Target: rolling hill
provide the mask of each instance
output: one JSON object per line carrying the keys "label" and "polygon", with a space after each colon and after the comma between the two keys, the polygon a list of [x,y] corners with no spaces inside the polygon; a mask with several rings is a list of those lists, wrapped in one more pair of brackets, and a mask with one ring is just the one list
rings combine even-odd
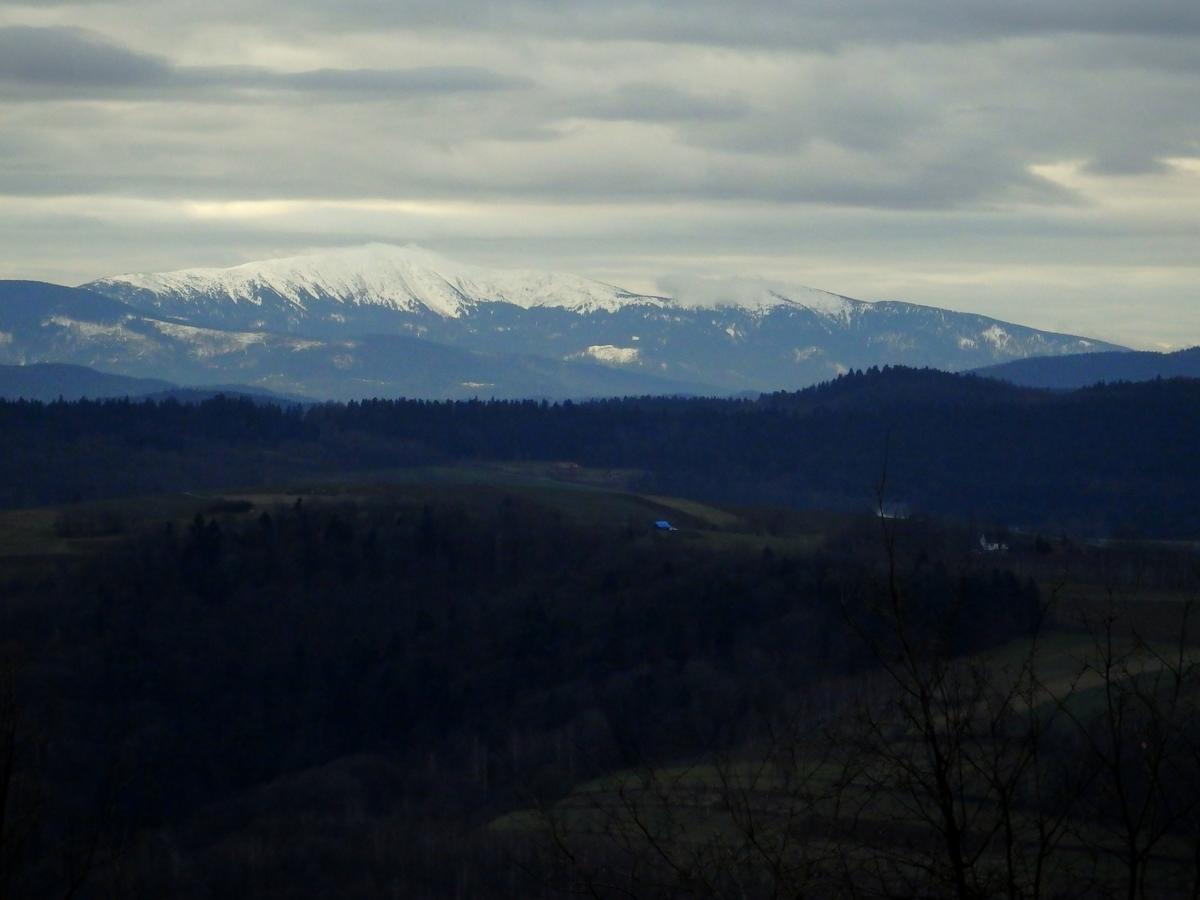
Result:
{"label": "rolling hill", "polygon": [[1157,378],[1200,377],[1200,346],[1170,353],[1148,352],[1107,352],[1056,357],[1037,357],[979,369],[978,374],[1023,386],[1062,389],[1078,388],[1101,382],[1153,380]]}
{"label": "rolling hill", "polygon": [[59,363],[37,363],[28,365],[0,365],[0,397],[7,399],[21,399],[51,401],[58,399],[71,400],[86,398],[135,397],[172,391],[175,386],[169,382],[156,379],[137,378],[101,372],[82,366]]}

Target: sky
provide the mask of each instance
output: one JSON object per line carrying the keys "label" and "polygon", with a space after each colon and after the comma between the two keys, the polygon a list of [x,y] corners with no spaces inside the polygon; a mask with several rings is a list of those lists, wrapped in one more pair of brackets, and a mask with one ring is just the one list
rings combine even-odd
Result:
{"label": "sky", "polygon": [[865,299],[905,299],[1153,349],[1200,345],[1200,4],[1193,0],[562,0],[124,0],[85,2],[0,2],[0,276],[75,284],[108,274],[217,265],[370,241],[416,243],[472,263],[567,270],[647,292],[715,279],[761,279],[807,285]]}

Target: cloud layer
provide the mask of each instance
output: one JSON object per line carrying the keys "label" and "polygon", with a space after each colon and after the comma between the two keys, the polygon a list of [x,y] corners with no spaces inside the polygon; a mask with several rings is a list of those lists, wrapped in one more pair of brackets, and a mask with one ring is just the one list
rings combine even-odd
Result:
{"label": "cloud layer", "polygon": [[115,271],[237,262],[254,256],[371,239],[420,241],[474,260],[570,268],[648,290],[659,278],[737,275],[805,283],[850,295],[902,297],[1145,345],[1200,342],[1197,247],[1200,227],[1200,7],[1195,2],[887,0],[646,3],[639,0],[516,0],[510,3],[292,0],[40,2],[0,8],[0,276],[78,281]]}

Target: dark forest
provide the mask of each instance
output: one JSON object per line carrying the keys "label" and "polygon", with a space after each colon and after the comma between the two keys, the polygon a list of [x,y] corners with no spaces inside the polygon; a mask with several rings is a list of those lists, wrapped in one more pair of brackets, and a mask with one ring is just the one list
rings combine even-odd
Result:
{"label": "dark forest", "polygon": [[0,895],[37,898],[278,897],[943,897],[1190,897],[1200,884],[1200,671],[1196,655],[1195,443],[1200,388],[1186,381],[1104,386],[1068,394],[1022,390],[978,379],[899,369],[855,373],[814,390],[741,401],[634,399],[581,404],[372,402],[291,407],[238,400],[0,404],[5,457],[0,552]]}

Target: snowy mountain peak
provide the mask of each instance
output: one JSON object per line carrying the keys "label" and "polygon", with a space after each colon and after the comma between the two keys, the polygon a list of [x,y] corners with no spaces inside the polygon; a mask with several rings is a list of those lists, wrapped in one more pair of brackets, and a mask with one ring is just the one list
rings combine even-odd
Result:
{"label": "snowy mountain peak", "polygon": [[174,311],[216,303],[281,305],[301,316],[317,302],[415,312],[429,311],[441,317],[458,318],[481,303],[504,302],[526,309],[541,307],[560,308],[579,313],[612,312],[629,305],[693,309],[738,308],[765,312],[784,305],[842,318],[864,303],[820,290],[757,280],[718,278],[666,279],[670,296],[646,295],[587,277],[525,269],[491,269],[459,262],[417,245],[370,244],[252,262],[227,268],[194,268],[171,272],[125,274],[98,280],[84,286],[114,296],[138,295],[142,302]]}
{"label": "snowy mountain peak", "polygon": [[[256,344],[214,340],[180,328],[197,327],[221,334],[240,333],[249,342],[283,335],[295,340],[370,343],[371,336],[405,336],[471,353],[523,354],[549,365],[603,366],[727,390],[771,390],[808,385],[858,366],[901,364],[960,370],[1036,355],[1055,355],[1121,349],[1077,336],[1042,331],[977,315],[894,301],[870,302],[766,279],[670,277],[659,280],[655,294],[635,293],[596,279],[524,269],[494,269],[461,263],[420,247],[371,244],[220,268],[119,276],[85,285],[154,319],[149,328],[190,346],[198,354],[247,355]],[[350,372],[362,348],[340,351],[336,363]],[[47,321],[60,334],[91,326]],[[461,382],[487,381],[463,375]]]}
{"label": "snowy mountain peak", "polygon": [[314,301],[332,301],[353,306],[378,306],[416,312],[423,308],[440,316],[456,318],[478,303],[505,302],[527,309],[537,307],[559,307],[581,312],[616,309],[630,303],[663,305],[663,298],[640,295],[608,284],[578,276],[527,270],[494,270],[456,262],[417,245],[372,244],[248,263],[228,268],[196,268],[164,273],[127,274],[99,280],[86,286],[104,292],[133,290],[161,297],[209,302],[216,298],[227,302],[261,305],[265,298],[280,298],[302,312]]}

